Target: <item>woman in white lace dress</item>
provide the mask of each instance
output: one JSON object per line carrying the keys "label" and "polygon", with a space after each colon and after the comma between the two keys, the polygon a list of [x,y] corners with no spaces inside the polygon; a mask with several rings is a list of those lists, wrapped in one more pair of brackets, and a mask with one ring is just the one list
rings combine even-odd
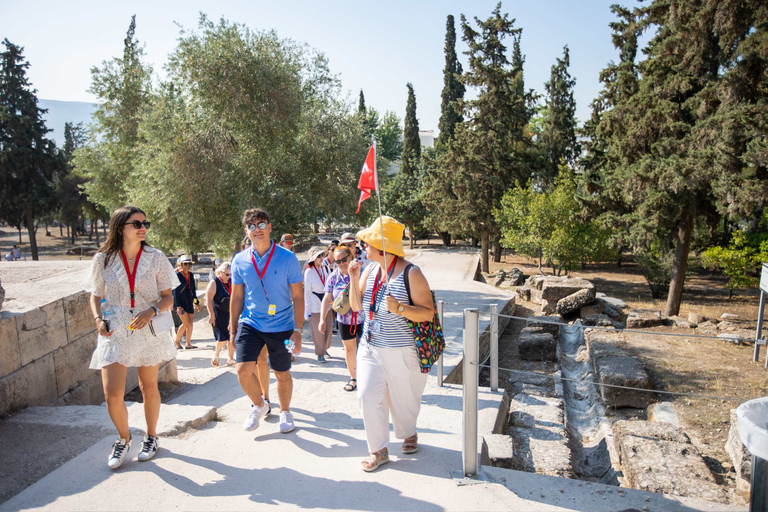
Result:
{"label": "woman in white lace dress", "polygon": [[145,240],[150,225],[141,209],[125,206],[116,210],[111,217],[108,238],[94,258],[84,285],[85,290],[91,293],[90,305],[98,332],[98,343],[91,360],[90,369],[101,369],[103,385],[108,412],[119,433],[119,438],[114,444],[108,462],[110,468],[115,469],[121,465],[131,446],[127,408],[124,401],[127,367],[137,367],[147,425],[145,438],[138,459],[142,461],[151,459],[157,451],[156,427],[160,408],[160,395],[158,389],[158,372],[160,363],[174,359],[176,354],[170,329],[173,323],[164,326],[168,313],[152,322],[156,316],[169,310],[173,303],[172,291],[179,283],[173,268],[164,254],[148,245]]}

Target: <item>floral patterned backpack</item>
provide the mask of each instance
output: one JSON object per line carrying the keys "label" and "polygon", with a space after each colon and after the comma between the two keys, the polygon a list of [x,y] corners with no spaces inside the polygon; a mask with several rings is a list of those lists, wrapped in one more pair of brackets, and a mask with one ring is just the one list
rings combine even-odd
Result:
{"label": "floral patterned backpack", "polygon": [[[437,310],[434,291],[431,291],[433,302],[433,317],[431,321],[416,322],[406,319],[409,326],[414,334],[415,342],[419,357],[421,370],[422,373],[428,373],[433,365],[440,357],[445,347],[445,343],[444,336]],[[404,282],[409,301],[413,306],[410,290],[409,281],[409,272],[413,264],[409,264],[403,271]]]}

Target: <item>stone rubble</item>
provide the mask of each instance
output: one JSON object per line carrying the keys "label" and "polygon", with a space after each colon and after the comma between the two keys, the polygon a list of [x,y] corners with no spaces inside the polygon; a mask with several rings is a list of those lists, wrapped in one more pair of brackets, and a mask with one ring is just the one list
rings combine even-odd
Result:
{"label": "stone rubble", "polygon": [[[605,384],[645,389],[653,389],[652,383],[641,361],[629,353],[620,346],[623,341],[619,332],[592,331],[585,333],[586,341],[597,384]],[[603,403],[614,408],[623,407],[645,408],[652,402],[654,397],[653,393],[602,386],[599,386],[599,393]]]}
{"label": "stone rubble", "polygon": [[730,409],[730,427],[725,448],[726,453],[730,456],[736,476],[736,488],[738,492],[748,495],[751,487],[751,455],[742,442],[740,437],[737,418],[735,409]]}

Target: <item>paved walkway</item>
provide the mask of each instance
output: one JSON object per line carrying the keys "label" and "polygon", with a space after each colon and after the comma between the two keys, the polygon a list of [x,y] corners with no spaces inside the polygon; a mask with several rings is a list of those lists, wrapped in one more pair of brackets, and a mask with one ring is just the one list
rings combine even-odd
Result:
{"label": "paved walkway", "polygon": [[[328,364],[317,364],[308,340],[292,371],[295,384],[293,406],[297,429],[291,434],[280,434],[275,416],[267,419],[256,432],[246,432],[240,427],[250,404],[240,390],[233,368],[209,366],[213,346],[208,325],[198,320],[194,338],[199,350],[179,352],[179,378],[188,383],[189,390],[162,408],[163,430],[183,432],[160,438],[161,451],[152,462],[140,463],[135,459],[140,443],[136,442],[125,464],[117,472],[107,469],[106,458],[115,435],[110,435],[0,506],[0,511],[25,509],[68,510],[155,510],[159,509],[290,510],[305,508],[324,510],[619,510],[633,508],[640,510],[733,510],[727,506],[630,490],[619,493],[616,487],[484,467],[489,482],[459,487],[450,472],[461,469],[461,388],[454,386],[437,387],[434,375],[430,376],[419,421],[421,450],[412,456],[401,455],[396,439],[390,444],[391,462],[372,474],[361,471],[358,463],[367,451],[356,395],[342,390],[347,378],[340,341],[335,338]],[[467,252],[442,250],[416,252],[411,259],[422,267],[438,296],[447,302],[464,303],[502,301],[509,297],[495,288],[464,280],[474,274],[475,256]],[[491,430],[501,397],[483,389],[480,398],[480,434]],[[450,357],[457,357],[462,305],[452,304],[445,309],[448,334],[454,337]],[[108,421],[103,407],[89,406],[77,413],[69,414],[67,426]],[[33,408],[14,417],[12,421],[65,422],[48,411]],[[137,404],[131,407],[131,425],[141,426],[141,407]],[[215,412],[215,420],[197,429],[188,426],[203,422]],[[277,401],[273,380],[271,395]]]}

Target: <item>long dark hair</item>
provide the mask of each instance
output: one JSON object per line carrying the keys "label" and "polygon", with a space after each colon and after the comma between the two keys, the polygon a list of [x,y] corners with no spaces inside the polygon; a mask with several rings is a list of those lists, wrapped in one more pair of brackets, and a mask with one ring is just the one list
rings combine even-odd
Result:
{"label": "long dark hair", "polygon": [[[122,248],[123,244],[123,229],[127,221],[133,214],[138,213],[146,215],[144,211],[134,206],[126,206],[121,207],[114,211],[110,219],[109,226],[109,233],[107,239],[97,252],[106,254],[105,261],[105,268],[107,267],[112,258],[116,256]],[[142,248],[149,245],[145,241],[141,241]]]}

